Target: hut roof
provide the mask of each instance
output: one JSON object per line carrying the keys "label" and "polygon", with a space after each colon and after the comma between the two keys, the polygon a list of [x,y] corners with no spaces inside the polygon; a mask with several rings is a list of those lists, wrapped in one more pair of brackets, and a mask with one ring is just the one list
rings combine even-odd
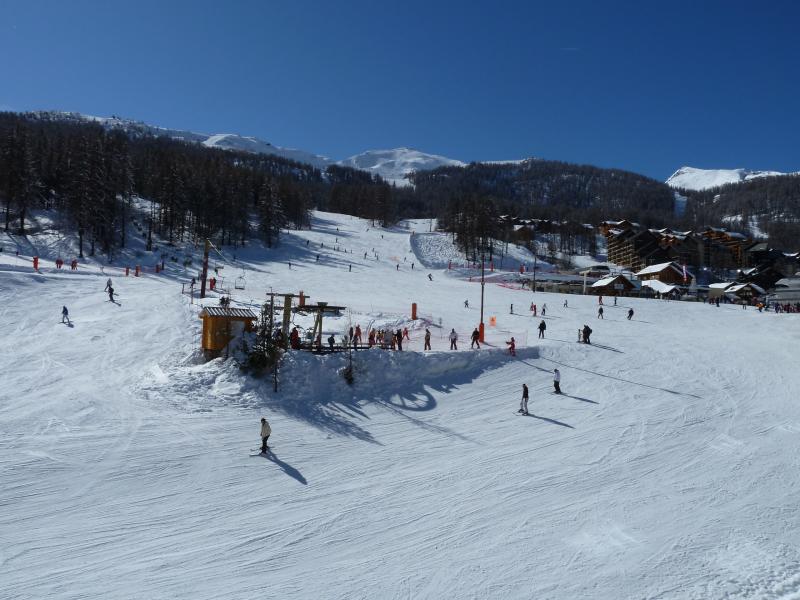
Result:
{"label": "hut roof", "polygon": [[201,313],[201,317],[209,316],[210,317],[229,317],[243,319],[258,319],[257,315],[252,311],[248,309],[236,308],[214,307],[204,307]]}
{"label": "hut roof", "polygon": [[658,280],[647,280],[642,282],[642,286],[647,287],[655,291],[663,294],[667,293],[671,293],[672,291],[676,290],[678,286],[667,284]]}

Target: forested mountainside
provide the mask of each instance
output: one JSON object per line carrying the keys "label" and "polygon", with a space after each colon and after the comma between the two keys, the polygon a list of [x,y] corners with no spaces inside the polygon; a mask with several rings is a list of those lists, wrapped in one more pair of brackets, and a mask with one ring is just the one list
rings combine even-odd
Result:
{"label": "forested mountainside", "polygon": [[13,113],[0,113],[0,200],[5,228],[25,235],[31,211],[40,207],[60,210],[79,236],[80,252],[107,252],[126,245],[126,223],[133,219],[132,208],[135,196],[151,200],[145,225],[149,246],[153,231],[171,241],[209,237],[226,244],[242,243],[253,234],[259,234],[269,246],[277,242],[281,227],[301,227],[306,224],[311,207],[364,215],[388,223],[393,217],[392,188],[376,176],[339,166],[324,174],[313,166],[271,155],[219,150],[142,131],[133,133],[92,123],[47,119]]}
{"label": "forested mountainside", "polygon": [[643,223],[663,226],[675,223],[674,195],[671,189],[663,183],[631,172],[536,159],[530,159],[516,163],[473,163],[465,167],[445,167],[431,171],[415,173],[412,177],[419,203],[446,220],[457,211],[460,198],[482,196],[491,200],[496,210],[527,218],[543,218],[555,220],[568,220],[583,223],[596,223],[603,219],[623,217]]}
{"label": "forested mountainside", "polygon": [[710,189],[699,191],[681,191],[687,198],[687,218],[694,222],[714,223],[718,222],[743,229],[756,228],[769,238],[770,244],[775,247],[795,251],[800,250],[800,175],[791,174],[771,177],[763,177]]}

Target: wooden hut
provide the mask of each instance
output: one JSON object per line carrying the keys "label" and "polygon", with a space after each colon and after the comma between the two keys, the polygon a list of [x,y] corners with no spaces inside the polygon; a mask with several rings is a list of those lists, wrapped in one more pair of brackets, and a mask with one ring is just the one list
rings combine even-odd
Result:
{"label": "wooden hut", "polygon": [[636,286],[624,275],[619,274],[609,276],[599,280],[592,284],[590,293],[605,296],[623,296],[629,294]]}
{"label": "wooden hut", "polygon": [[229,342],[243,331],[251,331],[258,317],[254,312],[248,309],[222,307],[217,306],[213,307],[204,307],[199,316],[203,320],[202,343],[202,349],[213,356],[224,350]]}
{"label": "wooden hut", "polygon": [[641,281],[652,280],[656,280],[666,284],[679,285],[688,285],[693,276],[690,272],[686,271],[686,277],[684,277],[684,268],[674,262],[667,262],[649,266],[636,273],[636,275]]}

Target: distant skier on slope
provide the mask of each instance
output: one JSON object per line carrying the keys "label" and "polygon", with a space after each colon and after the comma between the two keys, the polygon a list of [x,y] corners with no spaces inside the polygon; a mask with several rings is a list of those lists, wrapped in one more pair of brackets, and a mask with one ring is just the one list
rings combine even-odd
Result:
{"label": "distant skier on slope", "polygon": [[582,332],[583,336],[583,342],[587,344],[591,344],[590,339],[590,335],[591,337],[592,330],[588,325],[584,325]]}
{"label": "distant skier on slope", "polygon": [[555,367],[553,374],[553,379],[554,389],[556,394],[562,394],[560,387],[561,375],[559,369]]}
{"label": "distant skier on slope", "polygon": [[546,316],[546,314],[547,306],[545,302],[542,306],[541,313],[542,317]]}
{"label": "distant skier on slope", "polygon": [[427,327],[425,331],[424,346],[424,350],[431,350],[431,343],[430,345],[431,334],[428,328]]}
{"label": "distant skier on slope", "polygon": [[265,418],[261,418],[261,422],[260,435],[262,440],[261,453],[266,453],[269,448],[268,444],[268,439],[271,434],[271,428],[268,422]]}
{"label": "distant skier on slope", "polygon": [[429,281],[433,281],[432,274],[429,273],[428,276]]}
{"label": "distant skier on slope", "polygon": [[68,310],[66,306],[62,306],[62,323],[66,322],[69,326],[70,323],[69,314]]}
{"label": "distant skier on slope", "polygon": [[529,392],[527,384],[523,384],[523,390],[520,405],[518,412],[524,415],[529,415],[528,410]]}
{"label": "distant skier on slope", "polygon": [[568,308],[568,301],[566,298],[564,301],[563,308]]}
{"label": "distant skier on slope", "polygon": [[634,309],[630,308],[628,311],[627,316],[627,320],[631,320],[634,314]]}
{"label": "distant skier on slope", "polygon": [[450,349],[453,350],[457,350],[457,344],[458,336],[454,329],[453,327],[449,335],[450,345]]}
{"label": "distant skier on slope", "polygon": [[465,308],[469,308],[469,304],[468,299],[464,301],[464,306]]}
{"label": "distant skier on slope", "polygon": [[537,336],[541,339],[545,338],[546,323],[542,319],[538,327],[539,335]]}
{"label": "distant skier on slope", "polygon": [[108,291],[112,286],[112,283],[111,278],[108,278],[104,291]]}
{"label": "distant skier on slope", "polygon": [[110,286],[107,289],[109,297],[109,301],[114,302],[114,288]]}
{"label": "distant skier on slope", "polygon": [[597,319],[604,319],[603,314],[604,310],[602,305],[598,309]]}

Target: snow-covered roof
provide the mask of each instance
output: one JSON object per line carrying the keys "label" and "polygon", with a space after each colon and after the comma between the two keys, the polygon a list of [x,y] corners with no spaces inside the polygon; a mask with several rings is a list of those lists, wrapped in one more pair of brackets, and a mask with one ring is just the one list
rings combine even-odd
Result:
{"label": "snow-covered roof", "polygon": [[662,293],[670,293],[678,288],[678,286],[664,283],[658,280],[647,280],[641,282],[643,287],[647,287],[657,292]]}
{"label": "snow-covered roof", "polygon": [[739,291],[748,287],[759,294],[764,294],[765,290],[759,286],[755,284],[751,283],[735,284],[726,289],[726,293],[735,293]]}
{"label": "snow-covered roof", "polygon": [[221,317],[228,317],[250,319],[258,319],[257,315],[252,311],[248,309],[217,307],[204,307],[201,313],[201,316]]}
{"label": "snow-covered roof", "polygon": [[711,289],[719,289],[723,290],[735,284],[732,282],[720,282],[718,283],[712,283],[707,286]]}
{"label": "snow-covered roof", "polygon": [[617,275],[606,277],[597,281],[593,283],[591,287],[604,287],[612,283],[620,276]]}
{"label": "snow-covered roof", "polygon": [[662,263],[656,265],[652,265],[643,269],[636,273],[637,276],[659,273],[667,269],[671,268],[682,275],[683,271],[676,266],[674,262],[668,262]]}

